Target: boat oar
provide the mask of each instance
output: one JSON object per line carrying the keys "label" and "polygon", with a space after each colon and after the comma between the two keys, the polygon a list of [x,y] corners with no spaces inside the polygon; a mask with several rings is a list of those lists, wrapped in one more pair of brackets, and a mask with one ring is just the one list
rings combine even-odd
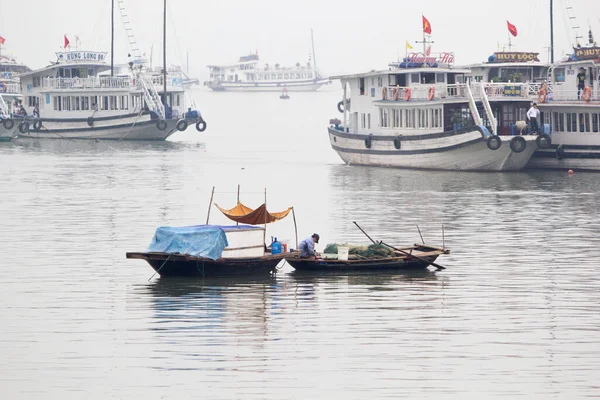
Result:
{"label": "boat oar", "polygon": [[426,259],[419,257],[415,255],[402,250],[394,247],[383,242],[379,243],[394,250],[406,255],[410,257],[413,257],[421,261],[425,262],[439,270],[443,270],[447,268]]}
{"label": "boat oar", "polygon": [[368,238],[375,244],[380,244],[390,248],[408,256],[413,257],[428,264],[433,266],[439,270],[441,270],[445,269],[445,267],[417,256],[396,248],[385,243],[381,242],[378,243],[373,240],[354,220],[353,222],[361,231]]}

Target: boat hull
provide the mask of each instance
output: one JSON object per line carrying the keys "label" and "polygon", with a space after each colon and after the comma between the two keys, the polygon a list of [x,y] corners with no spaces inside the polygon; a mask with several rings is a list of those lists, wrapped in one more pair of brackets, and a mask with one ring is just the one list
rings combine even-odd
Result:
{"label": "boat hull", "polygon": [[[165,140],[177,131],[177,119],[166,120],[166,129],[160,130],[157,125],[158,120],[151,119],[150,115],[137,116],[137,114],[120,118],[102,119],[94,120],[91,127],[85,119],[41,119],[42,127],[36,131],[32,128],[34,120],[29,121],[30,127],[28,132],[20,132],[18,126],[21,121],[15,119],[16,132],[19,138],[48,139],[77,139],[110,140]],[[197,120],[188,119],[188,127],[192,126]]]}
{"label": "boat hull", "polygon": [[[346,164],[416,169],[476,171],[517,171],[524,168],[538,147],[534,136],[520,136],[525,140],[526,146],[524,150],[518,153],[511,150],[510,142],[515,137],[507,137],[499,136],[501,143],[500,147],[494,151],[488,148],[486,135],[481,128],[475,127],[454,132],[445,132],[433,134],[395,136],[367,135],[353,134],[341,131],[333,127],[328,128],[331,146]],[[400,142],[399,150],[394,142],[398,138]],[[370,140],[370,148],[366,147],[366,140]]]}
{"label": "boat hull", "polygon": [[428,261],[427,262],[416,259],[408,259],[404,258],[383,260],[345,261],[320,259],[316,260],[311,260],[296,258],[286,258],[286,260],[295,270],[302,271],[317,271],[321,272],[332,271],[340,272],[345,271],[365,271],[388,270],[420,270],[425,269],[438,258],[438,255],[420,257]]}
{"label": "boat hull", "polygon": [[240,82],[236,83],[232,82],[231,83],[225,82],[205,82],[205,85],[214,91],[248,92],[281,92],[284,87],[290,92],[307,92],[316,91],[324,85],[331,83],[331,81],[325,80],[323,81],[294,82],[276,83],[244,83]]}
{"label": "boat hull", "polygon": [[156,253],[127,253],[125,257],[135,259],[142,259],[148,262],[157,273],[162,277],[218,277],[241,276],[261,276],[268,275],[275,272],[278,264],[287,256],[292,253],[284,253],[259,257],[233,258],[223,258],[216,260],[209,259],[180,254]]}
{"label": "boat hull", "polygon": [[535,152],[533,156],[527,165],[526,169],[566,170],[570,169],[584,171],[600,171],[600,146],[574,146],[564,145],[559,148],[559,146],[554,146],[549,149],[541,149]]}

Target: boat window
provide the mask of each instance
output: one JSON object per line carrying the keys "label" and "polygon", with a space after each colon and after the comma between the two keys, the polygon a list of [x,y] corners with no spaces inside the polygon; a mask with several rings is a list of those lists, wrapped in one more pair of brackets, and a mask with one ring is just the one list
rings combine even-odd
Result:
{"label": "boat window", "polygon": [[54,110],[57,111],[61,111],[61,97],[59,96],[54,96]]}
{"label": "boat window", "polygon": [[389,127],[389,116],[388,109],[384,108],[381,108],[380,111],[380,125],[382,128],[386,128]]}
{"label": "boat window", "polygon": [[365,113],[361,113],[361,128],[365,129],[366,127],[366,115]]}
{"label": "boat window", "polygon": [[555,82],[565,82],[565,68],[556,68],[554,71]]}
{"label": "boat window", "polygon": [[128,96],[120,96],[120,109],[123,110],[127,110],[128,108]]}
{"label": "boat window", "polygon": [[582,132],[590,132],[590,124],[589,113],[579,113],[579,131]]}
{"label": "boat window", "polygon": [[389,86],[396,86],[397,84],[397,82],[396,75],[388,75],[388,82]]}
{"label": "boat window", "polygon": [[420,83],[419,77],[419,73],[414,73],[410,74],[411,83]]}
{"label": "boat window", "polygon": [[81,109],[84,110],[89,110],[89,97],[85,96],[83,97],[82,98]]}
{"label": "boat window", "polygon": [[592,132],[599,132],[599,120],[600,114],[594,113],[592,113]]}
{"label": "boat window", "polygon": [[378,77],[378,87],[382,87],[382,77]]}
{"label": "boat window", "polygon": [[370,131],[371,127],[371,114],[369,113],[367,117],[367,127]]}
{"label": "boat window", "polygon": [[444,83],[445,81],[445,74],[443,73],[437,73],[436,76],[436,82],[439,83]]}
{"label": "boat window", "polygon": [[398,128],[396,127],[400,127],[400,117],[401,113],[400,110],[396,109],[394,109],[392,110],[393,122],[393,127]]}
{"label": "boat window", "polygon": [[117,100],[117,96],[110,96],[110,110],[116,110],[118,109]]}
{"label": "boat window", "polygon": [[576,132],[577,130],[577,126],[576,113],[567,113],[566,118],[566,131],[569,132]]}
{"label": "boat window", "polygon": [[66,96],[62,98],[63,102],[62,106],[62,110],[66,111],[70,111],[71,109],[71,100],[69,96]]}
{"label": "boat window", "polygon": [[359,78],[359,89],[360,95],[365,95],[365,79],[363,78]]}
{"label": "boat window", "polygon": [[80,109],[80,97],[78,96],[73,96],[71,102],[73,111],[79,111]]}

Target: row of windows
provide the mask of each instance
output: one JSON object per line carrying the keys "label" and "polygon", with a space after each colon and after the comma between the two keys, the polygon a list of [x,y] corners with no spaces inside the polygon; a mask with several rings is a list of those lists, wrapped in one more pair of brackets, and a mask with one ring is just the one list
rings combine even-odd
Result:
{"label": "row of windows", "polygon": [[371,129],[371,114],[369,113],[370,114],[361,113],[361,127],[364,129]]}
{"label": "row of windows", "polygon": [[[123,95],[121,96],[54,96],[54,111],[76,111],[99,110],[129,110],[129,96]],[[131,95],[131,104],[134,109],[139,109],[142,102],[142,95]],[[180,106],[180,95],[175,95],[175,106]],[[30,106],[37,100],[39,103],[39,98],[29,97]]]}
{"label": "row of windows", "polygon": [[589,113],[585,112],[575,113],[561,113],[553,112],[554,124],[553,129],[558,132],[600,132],[600,113]]}
{"label": "row of windows", "polygon": [[383,128],[391,127],[396,128],[438,128],[442,127],[442,108],[428,109],[405,109],[401,110],[397,109],[392,109],[380,108],[380,126]]}

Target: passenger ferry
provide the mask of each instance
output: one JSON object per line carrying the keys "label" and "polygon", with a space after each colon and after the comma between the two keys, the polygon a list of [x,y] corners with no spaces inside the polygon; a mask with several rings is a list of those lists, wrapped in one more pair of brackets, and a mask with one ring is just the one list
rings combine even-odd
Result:
{"label": "passenger ferry", "polygon": [[90,51],[67,51],[56,53],[57,61],[42,69],[26,72],[20,75],[24,98],[23,103],[27,116],[5,120],[4,124],[17,126],[19,137],[27,138],[140,140],[164,140],[177,131],[183,131],[191,124],[196,124],[197,130],[203,131],[207,124],[196,110],[186,109],[183,86],[179,80],[167,79],[166,84],[163,75],[146,74],[143,66],[130,62],[131,74],[124,76],[112,76],[105,74],[111,68],[106,62],[106,53]]}
{"label": "passenger ferry", "polygon": [[6,126],[10,126],[9,122],[4,123],[4,120],[10,119],[11,115],[15,112],[15,106],[22,98],[22,94],[18,76],[31,70],[23,64],[18,62],[15,58],[0,54],[0,141],[10,141],[15,137],[14,130],[14,126],[7,130]]}
{"label": "passenger ferry", "polygon": [[328,131],[331,145],[346,164],[425,169],[480,171],[515,171],[524,168],[537,148],[547,146],[548,136],[498,136],[496,119],[485,88],[482,83],[470,82],[466,78],[472,73],[468,68],[454,68],[454,53],[431,54],[426,50],[422,53],[409,53],[402,61],[389,64],[388,69],[357,74],[331,77],[342,81],[343,97],[337,107],[343,115],[343,121],[332,119]]}
{"label": "passenger ferry", "polygon": [[322,86],[331,83],[330,79],[322,77],[314,64],[309,61],[305,66],[299,63],[292,67],[284,67],[277,64],[271,66],[267,64],[260,66],[258,53],[240,57],[238,62],[227,65],[209,65],[210,75],[210,80],[205,82],[204,85],[215,91],[246,91],[250,92],[265,91],[280,91],[285,87],[290,91],[316,91]]}
{"label": "passenger ferry", "polygon": [[[550,135],[551,145],[535,152],[526,168],[600,170],[600,47],[591,44],[587,46],[574,48],[572,54],[559,62],[550,64],[541,63],[538,59],[538,53],[524,52],[500,52],[490,56],[487,63],[465,66],[471,70],[466,81],[483,83],[498,123],[498,130],[500,135],[516,135],[520,133],[515,124],[519,121],[527,122],[526,114],[532,103],[536,102],[541,113],[540,118],[543,132]],[[578,88],[578,75],[581,71],[585,75],[583,88]],[[526,132],[530,131],[527,125]]]}

